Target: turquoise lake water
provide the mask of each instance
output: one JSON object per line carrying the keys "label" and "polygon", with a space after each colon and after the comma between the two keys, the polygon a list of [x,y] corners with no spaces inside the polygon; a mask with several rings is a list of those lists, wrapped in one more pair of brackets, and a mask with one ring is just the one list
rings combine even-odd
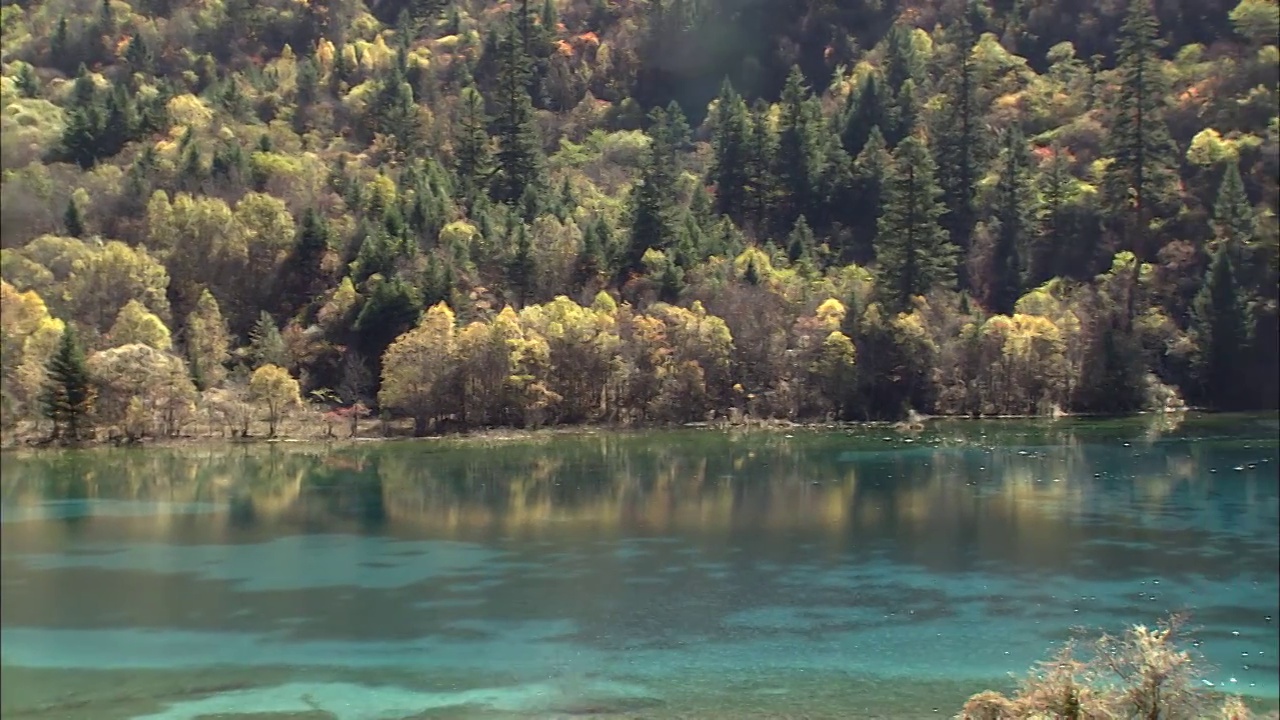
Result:
{"label": "turquoise lake water", "polygon": [[4,718],[195,720],[235,717],[382,720],[409,718],[922,718],[951,716],[974,691],[1004,689],[1079,627],[1114,631],[1189,610],[1209,682],[1272,709],[1280,696],[1280,512],[1278,420],[1274,415],[1053,421],[939,421],[911,434],[884,427],[732,433],[711,430],[567,435],[516,441],[423,441],[324,446],[289,445],[4,454],[0,461],[0,685]]}

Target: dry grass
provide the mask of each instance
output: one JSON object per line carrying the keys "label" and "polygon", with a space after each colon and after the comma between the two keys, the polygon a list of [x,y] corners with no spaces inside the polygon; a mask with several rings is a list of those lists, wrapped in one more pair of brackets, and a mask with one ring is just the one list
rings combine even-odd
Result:
{"label": "dry grass", "polygon": [[964,720],[1197,720],[1208,718],[1245,720],[1254,716],[1240,698],[1219,699],[1211,696],[1201,680],[1193,657],[1179,646],[1185,635],[1185,618],[1175,615],[1154,628],[1135,626],[1119,636],[1103,635],[1091,644],[1083,660],[1078,654],[1079,646],[1071,643],[1049,660],[1039,663],[1010,698],[989,690],[970,697],[957,718]]}

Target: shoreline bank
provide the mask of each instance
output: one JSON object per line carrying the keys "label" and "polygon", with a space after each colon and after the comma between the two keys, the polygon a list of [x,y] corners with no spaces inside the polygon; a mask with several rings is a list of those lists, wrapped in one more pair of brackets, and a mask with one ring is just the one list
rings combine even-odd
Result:
{"label": "shoreline bank", "polygon": [[344,427],[331,433],[318,430],[326,425],[320,413],[291,418],[276,435],[231,436],[211,430],[172,437],[144,437],[132,440],[108,437],[101,437],[70,443],[52,441],[30,428],[6,435],[0,443],[0,453],[119,448],[157,449],[273,445],[332,445],[416,441],[489,442],[529,441],[543,438],[604,433],[623,434],[641,432],[686,430],[801,432],[855,430],[869,428],[888,428],[901,433],[916,434],[924,431],[927,424],[940,422],[1098,420],[1119,420],[1143,418],[1164,419],[1179,423],[1189,415],[1214,415],[1206,410],[1189,408],[1173,411],[1152,411],[1122,415],[1058,413],[1052,416],[1038,415],[914,415],[904,420],[847,421],[764,419],[718,420],[681,423],[579,423],[527,428],[495,426],[477,427],[420,436],[412,434],[412,420],[400,419],[391,421],[365,420],[353,436]]}

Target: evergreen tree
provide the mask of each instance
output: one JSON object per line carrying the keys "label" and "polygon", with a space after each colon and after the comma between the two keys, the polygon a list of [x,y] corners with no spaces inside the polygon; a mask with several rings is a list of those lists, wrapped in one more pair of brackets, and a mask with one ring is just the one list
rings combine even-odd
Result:
{"label": "evergreen tree", "polygon": [[525,223],[519,223],[516,229],[514,243],[514,252],[510,260],[507,273],[509,282],[516,291],[517,302],[521,306],[525,305],[532,293],[536,272],[535,258],[532,249],[531,239]]}
{"label": "evergreen tree", "polygon": [[896,148],[898,144],[915,132],[920,121],[920,101],[918,97],[917,84],[913,79],[907,79],[896,94],[893,106],[889,114],[887,126],[882,128],[887,144],[890,148]]}
{"label": "evergreen tree", "polygon": [[750,129],[750,118],[746,104],[726,78],[719,95],[714,122],[715,130],[713,141],[714,159],[709,178],[716,188],[716,212],[739,221],[743,218],[747,202],[747,155]]}
{"label": "evergreen tree", "polygon": [[459,115],[454,137],[454,168],[457,179],[457,186],[460,199],[469,207],[473,204],[487,183],[490,173],[491,160],[489,150],[489,137],[486,129],[488,123],[483,98],[474,87],[465,87],[459,95]]}
{"label": "evergreen tree", "polygon": [[842,146],[851,157],[858,157],[869,140],[873,131],[882,132],[889,122],[884,94],[883,80],[878,70],[868,73],[857,93],[851,93],[843,119],[841,138]]}
{"label": "evergreen tree", "polygon": [[800,215],[805,214],[812,218],[820,217],[823,209],[822,179],[826,169],[826,139],[823,133],[829,129],[816,99],[812,98],[798,66],[793,66],[786,82],[780,103],[778,142],[776,161],[776,173],[782,192],[775,210],[775,227],[788,230]]}
{"label": "evergreen tree", "polygon": [[677,141],[680,133],[676,130],[684,120],[682,116],[672,117],[663,109],[656,109],[650,114],[651,126],[648,133],[651,141],[641,170],[641,178],[632,192],[631,223],[630,235],[620,270],[624,275],[640,271],[644,254],[650,247],[665,251],[676,239],[678,225],[675,206],[677,171]]}
{"label": "evergreen tree", "polygon": [[778,183],[774,171],[774,161],[777,151],[777,139],[770,126],[768,105],[758,100],[751,114],[751,131],[748,141],[745,163],[745,208],[743,224],[748,230],[763,230],[776,199]]}
{"label": "evergreen tree", "polygon": [[398,150],[404,154],[412,153],[419,144],[421,132],[418,109],[412,87],[406,78],[404,54],[402,50],[389,71],[379,80],[369,104],[369,124],[372,131],[394,139]]}
{"label": "evergreen tree", "polygon": [[70,36],[67,16],[64,14],[60,16],[50,40],[49,57],[48,65],[66,71],[71,64],[73,58],[70,52]]}
{"label": "evergreen tree", "polygon": [[1230,246],[1233,269],[1244,296],[1274,298],[1277,292],[1275,266],[1276,259],[1274,240],[1270,247],[1259,242],[1254,210],[1250,205],[1240,173],[1238,163],[1233,160],[1227,163],[1215,202],[1212,225],[1216,242]]}
{"label": "evergreen tree", "polygon": [[87,367],[84,351],[80,344],[72,327],[68,324],[63,333],[58,347],[47,366],[47,379],[41,395],[41,405],[44,416],[53,421],[53,437],[74,442],[83,438],[88,430],[95,393]]}
{"label": "evergreen tree", "polygon": [[1104,310],[1096,320],[1097,326],[1085,358],[1073,405],[1075,410],[1083,412],[1118,414],[1132,413],[1141,410],[1144,405],[1142,351],[1122,311]]}
{"label": "evergreen tree", "polygon": [[527,90],[530,76],[530,61],[524,51],[520,31],[512,26],[498,44],[500,63],[496,94],[497,113],[494,124],[498,147],[496,155],[497,168],[491,194],[495,201],[515,204],[525,197],[526,189],[541,194],[545,184],[542,149],[533,117],[533,106]]}
{"label": "evergreen tree", "polygon": [[875,257],[875,245],[882,202],[884,181],[892,169],[892,157],[888,151],[879,127],[873,127],[862,151],[854,162],[853,177],[853,192],[845,205],[846,219],[854,234],[854,241],[844,254],[845,259],[865,265]]}
{"label": "evergreen tree", "polygon": [[296,232],[294,244],[288,259],[282,266],[281,288],[287,316],[291,315],[310,300],[317,290],[317,285],[324,276],[323,263],[330,246],[330,230],[327,219],[315,208],[307,208],[303,213],[301,221]]}
{"label": "evergreen tree", "polygon": [[1234,240],[1237,249],[1247,248],[1254,239],[1254,212],[1248,201],[1241,175],[1238,162],[1231,160],[1226,163],[1214,207],[1212,226],[1215,238],[1220,241]]}
{"label": "evergreen tree", "polygon": [[608,258],[610,243],[608,226],[601,218],[597,217],[588,226],[583,237],[583,247],[575,267],[575,285],[584,286],[595,280],[601,275],[609,273],[609,263]]}
{"label": "evergreen tree", "polygon": [[1129,248],[1143,261],[1150,261],[1158,249],[1150,240],[1150,227],[1175,216],[1179,201],[1179,186],[1177,149],[1164,122],[1163,109],[1165,91],[1158,51],[1160,46],[1158,22],[1149,5],[1150,0],[1130,0],[1130,6],[1120,32],[1117,60],[1119,91],[1111,123],[1110,148],[1113,161],[1107,169],[1104,184],[1113,221]]}
{"label": "evergreen tree", "polygon": [[[942,225],[963,254],[967,252],[976,219],[975,192],[980,174],[988,159],[984,146],[987,133],[980,126],[984,112],[978,101],[979,84],[971,51],[975,40],[972,26],[966,12],[955,26],[955,46],[949,57],[949,70],[943,75],[941,96],[944,104],[942,112],[936,114],[940,124],[934,129],[940,183],[947,212],[942,219]],[[961,264],[960,288],[964,289],[969,285]]]}
{"label": "evergreen tree", "polygon": [[15,80],[15,85],[22,97],[29,98],[34,98],[38,96],[39,92],[39,81],[34,68],[30,63],[22,63],[19,68]]}
{"label": "evergreen tree", "polygon": [[891,27],[885,38],[885,81],[890,92],[896,96],[908,80],[918,84],[924,79],[925,73],[924,60],[917,51],[913,39],[914,30],[907,24],[900,22]]}
{"label": "evergreen tree", "polygon": [[68,199],[68,201],[63,220],[66,233],[69,237],[83,238],[86,233],[82,212],[74,197]]}
{"label": "evergreen tree", "polygon": [[956,259],[955,247],[948,240],[947,232],[938,224],[944,208],[939,199],[941,192],[935,179],[936,170],[926,142],[919,136],[912,136],[903,141],[893,154],[894,163],[885,183],[876,247],[881,279],[879,285],[886,301],[896,309],[905,309],[913,295],[925,295],[933,286],[953,284]]}
{"label": "evergreen tree", "polygon": [[1033,223],[1035,194],[1031,185],[1030,160],[1026,140],[1016,126],[1006,132],[1005,143],[994,211],[996,230],[996,240],[992,255],[991,276],[988,283],[990,309],[995,313],[1011,315],[1016,302],[1024,291],[1025,256]]}
{"label": "evergreen tree", "polygon": [[793,265],[811,262],[815,241],[813,233],[808,224],[805,216],[801,215],[797,220],[788,237],[788,259]]}
{"label": "evergreen tree", "polygon": [[1199,351],[1196,360],[1196,373],[1205,400],[1210,406],[1224,410],[1240,409],[1245,406],[1241,380],[1247,376],[1248,364],[1248,329],[1247,314],[1231,257],[1235,243],[1231,239],[1219,245],[1214,254],[1210,269],[1193,305],[1193,328],[1197,339]]}
{"label": "evergreen tree", "polygon": [[286,367],[290,364],[283,338],[273,317],[267,311],[262,311],[250,332],[250,354],[253,370],[269,364]]}
{"label": "evergreen tree", "polygon": [[684,272],[669,250],[659,282],[659,300],[674,305],[678,300],[684,286]]}
{"label": "evergreen tree", "polygon": [[153,71],[154,56],[150,48],[141,35],[134,35],[130,40],[125,52],[125,59],[133,73],[148,74]]}
{"label": "evergreen tree", "polygon": [[[376,366],[369,368],[375,378],[381,377],[381,359],[386,349],[397,337],[417,325],[423,305],[423,299],[414,288],[398,278],[388,280],[379,276],[370,279],[370,289],[367,301],[363,304],[353,326],[355,345],[358,352]],[[445,272],[441,277],[442,284],[451,288],[452,281]]]}

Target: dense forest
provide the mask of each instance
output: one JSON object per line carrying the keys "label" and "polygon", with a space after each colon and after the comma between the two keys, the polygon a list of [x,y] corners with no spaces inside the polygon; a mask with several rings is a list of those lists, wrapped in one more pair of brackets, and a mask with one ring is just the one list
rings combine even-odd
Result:
{"label": "dense forest", "polygon": [[415,431],[598,422],[691,422],[713,418],[887,420],[910,413],[976,415],[1128,412],[1188,405],[1224,410],[1277,407],[1280,126],[1280,11],[1275,0],[1080,2],[1076,0],[550,0],[491,3],[468,0],[3,0],[2,224],[3,427],[30,427],[51,438],[180,436],[201,417],[239,435],[264,421],[268,434],[298,405],[322,406],[332,418],[412,418]]}

